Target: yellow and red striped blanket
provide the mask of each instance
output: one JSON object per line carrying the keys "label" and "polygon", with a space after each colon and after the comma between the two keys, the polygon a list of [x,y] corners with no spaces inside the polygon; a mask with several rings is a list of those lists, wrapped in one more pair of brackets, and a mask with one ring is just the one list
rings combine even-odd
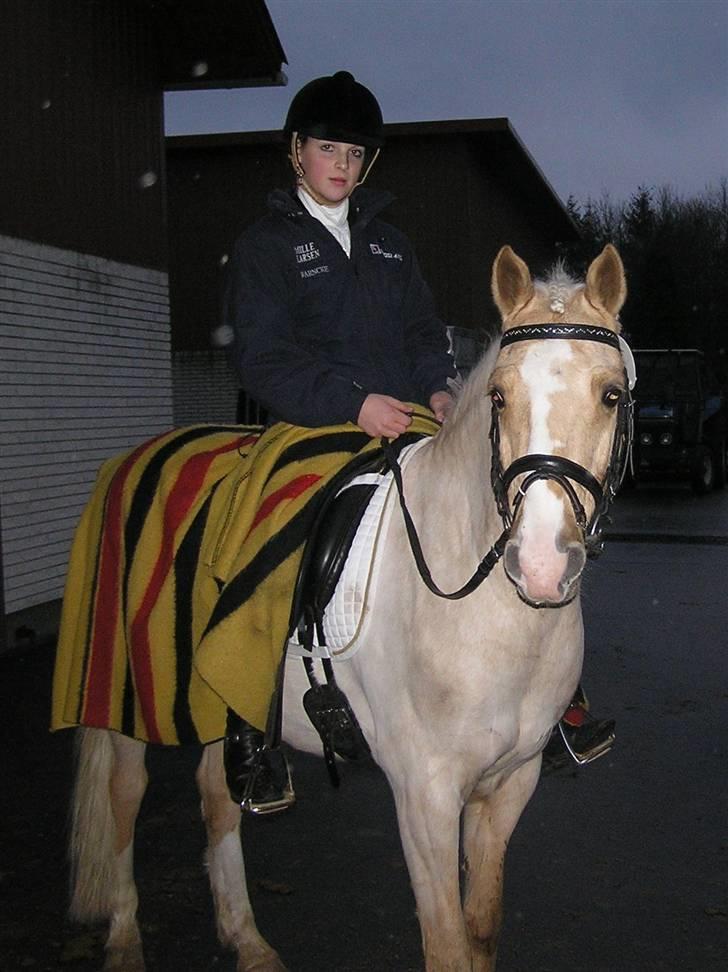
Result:
{"label": "yellow and red striped blanket", "polygon": [[[319,492],[353,456],[379,446],[353,424],[311,430],[280,423],[264,431],[261,427],[199,425],[167,432],[104,464],[77,529],[70,560],[56,657],[51,729],[80,725],[114,729],[138,739],[165,744],[208,742],[224,735],[227,706],[263,729],[288,628],[292,593],[306,538],[316,514]],[[415,418],[407,439],[437,431],[433,420]]]}

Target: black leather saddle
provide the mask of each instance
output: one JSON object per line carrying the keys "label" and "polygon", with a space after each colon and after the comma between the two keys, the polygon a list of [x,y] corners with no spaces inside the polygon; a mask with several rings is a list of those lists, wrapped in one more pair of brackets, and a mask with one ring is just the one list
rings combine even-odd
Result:
{"label": "black leather saddle", "polygon": [[[388,471],[388,461],[381,449],[357,455],[334,477],[322,492],[302,558],[294,590],[289,625],[289,638],[296,630],[306,639],[317,623],[320,625],[324,610],[333,594],[360,522],[377,484],[371,483],[348,485],[357,477],[367,473],[383,473]],[[404,447],[422,438],[422,434],[406,433],[388,446],[391,452],[397,456]]]}
{"label": "black leather saddle", "polygon": [[332,479],[323,496],[304,549],[294,592],[288,633],[298,632],[299,639],[304,646],[310,648],[315,633],[323,637],[321,628],[324,611],[333,594],[363,515],[376,487],[377,483],[363,483],[346,486],[355,478],[365,473],[377,473],[383,470],[385,462],[380,452],[357,457]]}

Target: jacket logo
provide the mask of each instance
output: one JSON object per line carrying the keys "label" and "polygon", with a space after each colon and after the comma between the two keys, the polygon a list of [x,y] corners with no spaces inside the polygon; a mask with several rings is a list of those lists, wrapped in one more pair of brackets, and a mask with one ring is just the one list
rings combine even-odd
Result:
{"label": "jacket logo", "polygon": [[305,263],[320,258],[320,252],[317,248],[315,242],[311,242],[295,246],[294,249],[297,263]]}
{"label": "jacket logo", "polygon": [[393,259],[402,262],[403,258],[401,253],[395,253],[383,250],[377,243],[370,243],[369,245],[371,253],[374,255],[379,255],[387,259]]}

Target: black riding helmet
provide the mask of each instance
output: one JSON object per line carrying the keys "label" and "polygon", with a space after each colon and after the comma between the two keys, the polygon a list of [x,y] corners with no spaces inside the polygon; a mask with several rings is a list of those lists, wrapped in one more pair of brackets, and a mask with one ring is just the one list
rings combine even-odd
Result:
{"label": "black riding helmet", "polygon": [[333,75],[319,78],[308,83],[293,97],[285,122],[284,131],[289,137],[295,134],[339,142],[362,145],[368,148],[379,149],[383,144],[383,120],[379,105],[373,94],[364,86],[356,81],[350,72],[340,71]]}

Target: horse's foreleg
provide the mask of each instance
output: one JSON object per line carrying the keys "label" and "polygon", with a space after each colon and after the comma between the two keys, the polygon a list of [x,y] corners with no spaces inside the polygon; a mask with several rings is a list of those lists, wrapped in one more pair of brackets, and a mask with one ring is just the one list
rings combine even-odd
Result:
{"label": "horse's foreleg", "polygon": [[410,776],[400,788],[393,784],[401,838],[417,905],[427,972],[471,972],[470,948],[460,902],[459,877],[459,830],[460,800],[453,787],[448,786],[446,793],[432,781],[423,781],[419,787]]}
{"label": "horse's foreleg", "polygon": [[463,821],[463,838],[464,864],[466,874],[464,912],[472,950],[472,972],[491,972],[495,969],[496,953],[502,915],[502,899],[504,860],[509,839],[538,781],[540,760],[536,759],[522,766],[502,783],[498,790],[487,796],[480,796],[476,790],[465,806]]}
{"label": "horse's foreleg", "polygon": [[146,786],[146,773],[144,765],[145,744],[106,730],[81,729],[78,736],[76,781],[73,794],[70,851],[72,867],[72,895],[70,914],[76,920],[89,922],[108,918],[110,927],[106,945],[107,956],[104,969],[140,972],[144,969],[140,936],[136,920],[137,894],[133,876],[133,840],[136,817]]}
{"label": "horse's foreleg", "polygon": [[240,835],[240,808],[230,797],[225,779],[223,759],[223,742],[218,742],[205,747],[197,773],[198,786],[202,800],[202,811],[207,831],[208,844],[206,856],[215,909],[219,938],[222,944],[233,948],[238,952],[237,972],[285,972],[285,968],[276,953],[261,936],[256,926],[247,890]]}

